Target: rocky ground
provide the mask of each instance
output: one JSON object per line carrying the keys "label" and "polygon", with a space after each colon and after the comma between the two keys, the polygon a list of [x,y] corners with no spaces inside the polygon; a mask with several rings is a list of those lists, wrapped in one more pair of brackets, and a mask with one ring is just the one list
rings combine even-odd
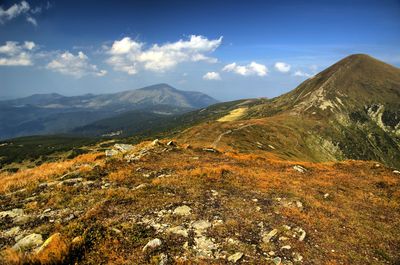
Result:
{"label": "rocky ground", "polygon": [[134,146],[119,144],[104,153],[86,154],[68,161],[45,164],[33,169],[0,175],[0,264],[234,264],[400,264],[400,172],[373,162],[349,161],[337,163],[298,163],[279,160],[268,154],[242,154],[209,148],[194,148],[174,142],[156,140]]}

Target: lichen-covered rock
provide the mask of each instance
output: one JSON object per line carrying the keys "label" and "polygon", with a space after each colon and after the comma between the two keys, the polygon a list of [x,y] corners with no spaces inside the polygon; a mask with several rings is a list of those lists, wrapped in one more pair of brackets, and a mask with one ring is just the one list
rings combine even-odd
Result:
{"label": "lichen-covered rock", "polygon": [[13,247],[14,250],[18,250],[23,251],[32,249],[42,245],[43,242],[42,235],[33,233],[19,240]]}

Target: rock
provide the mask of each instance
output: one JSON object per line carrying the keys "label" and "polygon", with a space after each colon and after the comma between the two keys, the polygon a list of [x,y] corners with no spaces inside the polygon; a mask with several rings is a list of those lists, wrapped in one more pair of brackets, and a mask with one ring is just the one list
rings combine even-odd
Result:
{"label": "rock", "polygon": [[273,258],[272,262],[273,261],[275,265],[279,265],[282,264],[282,261],[280,257],[277,257]]}
{"label": "rock", "polygon": [[50,208],[48,208],[44,210],[43,213],[44,214],[51,212],[52,209]]}
{"label": "rock", "polygon": [[293,261],[297,262],[301,262],[303,259],[303,258],[299,253],[295,252],[293,254]]}
{"label": "rock", "polygon": [[167,144],[167,146],[176,146],[176,143],[173,141],[169,141]]}
{"label": "rock", "polygon": [[0,219],[10,218],[14,224],[17,224],[22,225],[27,223],[32,219],[31,216],[25,214],[23,210],[23,209],[16,208],[8,211],[4,211],[0,212]]}
{"label": "rock", "polygon": [[300,233],[299,240],[300,241],[304,241],[304,240],[306,236],[306,232],[301,228],[296,228],[296,229],[295,231],[299,233]]}
{"label": "rock", "polygon": [[281,249],[282,250],[290,250],[291,248],[291,246],[289,245],[284,245],[286,246],[282,246]]}
{"label": "rock", "polygon": [[166,254],[162,253],[159,255],[160,260],[158,265],[167,265],[168,261],[168,256]]}
{"label": "rock", "polygon": [[70,185],[74,185],[75,184],[83,181],[83,178],[77,177],[79,178],[75,178],[64,180],[58,184]]}
{"label": "rock", "polygon": [[269,242],[278,232],[278,230],[276,229],[271,230],[268,234],[267,234],[262,237],[262,241],[265,243],[269,243]]}
{"label": "rock", "polygon": [[218,196],[219,195],[218,191],[214,190],[211,190],[212,196]]}
{"label": "rock", "polygon": [[153,250],[161,246],[162,245],[162,241],[160,239],[156,238],[150,241],[143,247],[142,251],[145,252],[148,250]]}
{"label": "rock", "polygon": [[154,146],[160,145],[160,143],[159,139],[155,139],[152,143],[153,147]]}
{"label": "rock", "polygon": [[204,236],[200,236],[202,237],[197,237],[193,240],[195,240],[195,244],[194,248],[197,252],[199,256],[206,257],[211,257],[213,252],[213,251],[217,249],[217,245],[213,242],[213,240],[208,238]]}
{"label": "rock", "polygon": [[192,226],[195,230],[196,234],[200,235],[209,228],[211,227],[211,223],[205,220],[198,220],[193,223]]}
{"label": "rock", "polygon": [[105,152],[106,157],[110,157],[114,156],[118,154],[118,151],[111,149],[107,150]]}
{"label": "rock", "polygon": [[326,199],[331,195],[328,193],[326,193],[323,195],[324,199]]}
{"label": "rock", "polygon": [[22,251],[32,249],[39,246],[43,243],[42,235],[33,233],[35,234],[31,234],[21,239],[12,247],[14,250],[18,250]]}
{"label": "rock", "polygon": [[393,170],[393,173],[396,174],[400,174],[400,171],[398,170]]}
{"label": "rock", "polygon": [[243,253],[242,252],[238,252],[228,257],[228,261],[230,261],[234,263],[235,263],[243,257]]}
{"label": "rock", "polygon": [[269,144],[268,147],[274,150],[277,149],[275,147]]}
{"label": "rock", "polygon": [[68,252],[68,246],[64,239],[62,237],[60,233],[56,233],[52,235],[36,250],[36,256],[39,260],[43,261],[47,261],[47,262],[52,264],[61,263],[66,256]]}
{"label": "rock", "polygon": [[294,167],[293,165],[293,169],[301,173],[305,173],[307,170],[303,167],[299,165],[295,165]]}
{"label": "rock", "polygon": [[191,214],[191,208],[185,205],[184,206],[180,206],[174,209],[173,214],[183,216],[187,216]]}
{"label": "rock", "polygon": [[298,201],[295,202],[297,207],[298,208],[302,209],[303,207],[303,206],[302,202]]}
{"label": "rock", "polygon": [[148,184],[141,184],[132,189],[134,190],[138,190],[144,188],[148,186]]}
{"label": "rock", "polygon": [[16,237],[19,233],[21,230],[19,226],[15,226],[17,227],[14,227],[10,229],[3,232],[2,234],[5,238],[12,237]]}
{"label": "rock", "polygon": [[4,211],[0,212],[0,218],[4,218],[8,217],[13,219],[18,216],[24,215],[24,213],[23,209],[16,208],[8,211]]}
{"label": "rock", "polygon": [[133,146],[128,144],[115,144],[114,147],[116,149],[123,153],[127,152],[131,150],[132,150]]}
{"label": "rock", "polygon": [[170,233],[178,235],[185,237],[188,237],[188,233],[186,229],[185,229],[181,226],[177,226],[169,228],[165,231],[168,233]]}
{"label": "rock", "polygon": [[212,148],[204,148],[201,150],[208,152],[218,153],[218,151],[216,149]]}

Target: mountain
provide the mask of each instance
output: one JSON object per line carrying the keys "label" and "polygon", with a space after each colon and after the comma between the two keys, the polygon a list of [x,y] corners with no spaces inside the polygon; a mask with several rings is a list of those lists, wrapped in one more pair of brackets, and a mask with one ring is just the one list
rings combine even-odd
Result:
{"label": "mountain", "polygon": [[236,149],[248,152],[255,150],[271,152],[285,159],[315,161],[326,161],[350,159],[376,160],[392,166],[400,166],[399,156],[400,152],[400,69],[377,60],[367,55],[358,54],[347,57],[299,85],[296,89],[276,98],[270,99],[258,99],[241,101],[213,116],[209,120],[185,131],[177,137],[189,143],[200,140],[202,145],[207,144],[215,147]]}
{"label": "mountain", "polygon": [[139,89],[126,91],[113,94],[106,94],[98,95],[88,94],[80,96],[67,97],[57,94],[38,94],[23,98],[4,101],[0,101],[0,124],[2,124],[0,131],[0,139],[3,139],[26,135],[43,134],[66,133],[70,131],[74,128],[86,125],[102,119],[108,118],[128,111],[137,110],[144,112],[149,112],[151,117],[153,112],[157,112],[157,108],[163,108],[163,112],[157,114],[175,114],[207,106],[218,101],[202,93],[178,90],[166,84],[159,84]]}

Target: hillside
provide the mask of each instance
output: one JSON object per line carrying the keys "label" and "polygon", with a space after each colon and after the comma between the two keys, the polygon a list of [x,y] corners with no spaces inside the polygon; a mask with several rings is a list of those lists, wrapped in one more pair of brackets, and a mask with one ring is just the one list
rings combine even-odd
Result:
{"label": "hillside", "polygon": [[[202,144],[216,147],[223,146],[250,153],[254,150],[272,152],[285,159],[316,162],[349,159],[377,160],[389,165],[400,167],[399,153],[400,152],[400,69],[394,67],[365,55],[351,55],[304,82],[291,92],[270,100],[262,99],[239,103],[231,108],[225,113],[229,119],[221,120],[219,115],[207,122],[189,129],[177,138],[189,143],[201,140]],[[236,111],[236,116],[231,114]]]}
{"label": "hillside", "polygon": [[111,157],[98,152],[82,155],[74,159],[50,163],[15,173],[0,174],[0,239],[0,261],[4,264],[93,264],[97,263],[132,264],[226,264],[239,263],[262,264],[395,264],[399,263],[400,173],[373,162],[351,161],[336,163],[316,163],[283,161],[271,154],[242,154],[221,149],[217,152],[212,149],[192,148],[184,144],[156,141],[142,143],[136,146],[116,145]]}
{"label": "hillside", "polygon": [[75,128],[87,125],[96,121],[122,114],[125,112],[134,110],[144,112],[148,112],[150,117],[154,111],[163,110],[157,114],[177,114],[204,107],[217,102],[216,100],[202,93],[178,90],[166,84],[159,84],[148,87],[111,94],[96,95],[88,94],[81,96],[66,97],[58,94],[39,94],[24,98],[5,101],[0,101],[0,139],[4,139],[29,135],[38,135],[62,133],[67,133]]}

